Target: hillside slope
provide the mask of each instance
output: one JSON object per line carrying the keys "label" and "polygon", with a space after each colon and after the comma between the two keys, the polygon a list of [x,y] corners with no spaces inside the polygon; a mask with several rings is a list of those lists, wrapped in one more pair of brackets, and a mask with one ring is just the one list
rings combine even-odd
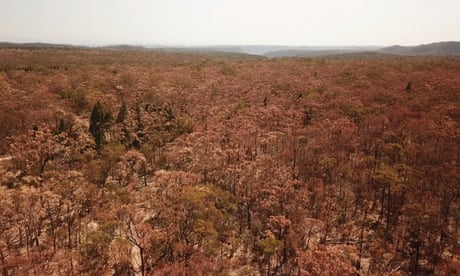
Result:
{"label": "hillside slope", "polygon": [[415,46],[397,46],[399,45],[384,48],[379,51],[390,54],[403,55],[409,55],[413,56],[417,55],[426,56],[460,56],[460,42],[451,41],[449,42],[440,42]]}

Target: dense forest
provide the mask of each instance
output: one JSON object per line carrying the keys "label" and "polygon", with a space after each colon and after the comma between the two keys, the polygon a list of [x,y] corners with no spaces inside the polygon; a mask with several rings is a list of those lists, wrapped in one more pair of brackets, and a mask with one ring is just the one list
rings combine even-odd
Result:
{"label": "dense forest", "polygon": [[400,57],[366,54],[316,58],[268,58],[233,54],[186,54],[155,51],[125,51],[94,49],[0,49],[0,267],[2,275],[362,275],[460,275],[460,59],[451,57]]}

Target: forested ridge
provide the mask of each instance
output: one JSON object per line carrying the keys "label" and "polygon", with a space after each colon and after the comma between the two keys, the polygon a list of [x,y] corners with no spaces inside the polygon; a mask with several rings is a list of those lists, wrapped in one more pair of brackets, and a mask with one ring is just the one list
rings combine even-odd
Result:
{"label": "forested ridge", "polygon": [[256,56],[83,49],[0,49],[0,266],[2,275],[383,275],[460,275],[460,58],[404,57],[361,55],[334,57],[268,59]]}

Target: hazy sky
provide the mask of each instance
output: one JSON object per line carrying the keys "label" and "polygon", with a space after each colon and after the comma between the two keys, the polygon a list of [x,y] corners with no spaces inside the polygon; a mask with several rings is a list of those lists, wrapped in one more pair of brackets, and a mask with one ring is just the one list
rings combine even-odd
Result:
{"label": "hazy sky", "polygon": [[305,45],[390,45],[395,44],[412,45],[437,41],[460,40],[460,0],[277,0],[83,0],[0,0],[0,41],[30,42],[35,41],[59,43],[88,44],[108,44],[121,43],[187,45],[252,44]]}

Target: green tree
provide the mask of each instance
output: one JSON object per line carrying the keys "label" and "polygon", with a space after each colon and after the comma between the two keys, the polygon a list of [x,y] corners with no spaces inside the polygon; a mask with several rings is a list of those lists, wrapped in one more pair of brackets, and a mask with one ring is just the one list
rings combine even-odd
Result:
{"label": "green tree", "polygon": [[110,111],[105,111],[101,103],[98,100],[94,106],[91,114],[89,130],[93,137],[95,141],[97,150],[100,150],[104,142],[105,142],[104,131],[106,124],[112,120],[112,115]]}

